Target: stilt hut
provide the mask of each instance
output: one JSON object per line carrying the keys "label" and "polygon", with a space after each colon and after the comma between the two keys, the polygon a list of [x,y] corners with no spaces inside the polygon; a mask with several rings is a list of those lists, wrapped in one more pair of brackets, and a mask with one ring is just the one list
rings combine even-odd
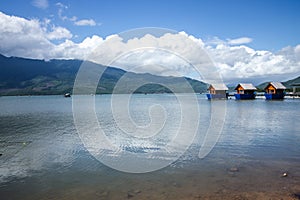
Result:
{"label": "stilt hut", "polygon": [[268,100],[279,100],[284,98],[285,93],[284,91],[286,88],[282,83],[278,82],[270,82],[265,88],[265,98]]}
{"label": "stilt hut", "polygon": [[228,97],[228,92],[227,94],[228,89],[226,85],[224,84],[211,84],[208,89],[209,93],[208,92],[207,97],[209,100],[214,99],[227,99]]}
{"label": "stilt hut", "polygon": [[236,86],[235,91],[236,89],[237,93],[233,95],[235,96],[236,100],[244,100],[255,99],[256,94],[255,93],[255,92],[257,89],[253,84],[249,83],[240,83]]}

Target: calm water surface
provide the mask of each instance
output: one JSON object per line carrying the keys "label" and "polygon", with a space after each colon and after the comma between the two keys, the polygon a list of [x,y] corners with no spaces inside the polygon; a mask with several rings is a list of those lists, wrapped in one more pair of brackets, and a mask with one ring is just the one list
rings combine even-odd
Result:
{"label": "calm water surface", "polygon": [[[106,166],[93,157],[85,148],[79,137],[74,124],[72,110],[72,99],[59,96],[5,97],[0,97],[0,164],[0,199],[202,199],[269,199],[296,199],[300,191],[300,129],[299,124],[300,112],[300,99],[286,99],[282,101],[267,101],[260,99],[249,101],[240,101],[230,100],[226,101],[226,116],[221,136],[213,150],[203,159],[198,158],[201,142],[210,122],[210,110],[211,102],[207,101],[203,95],[197,95],[200,109],[200,121],[198,133],[189,149],[176,161],[169,166],[158,171],[142,174],[131,174],[117,171]],[[96,96],[96,109],[99,122],[105,130],[110,140],[121,147],[123,151],[130,151],[138,155],[159,149],[166,144],[178,125],[176,116],[178,103],[173,95],[133,95],[129,106],[132,118],[137,125],[147,125],[151,120],[148,115],[149,106],[157,103],[166,109],[167,122],[163,134],[157,140],[150,142],[146,139],[141,142],[134,142],[118,132],[110,113],[110,95],[102,95]],[[280,176],[285,172],[289,173],[287,177]],[[167,159],[161,154],[161,159]]]}

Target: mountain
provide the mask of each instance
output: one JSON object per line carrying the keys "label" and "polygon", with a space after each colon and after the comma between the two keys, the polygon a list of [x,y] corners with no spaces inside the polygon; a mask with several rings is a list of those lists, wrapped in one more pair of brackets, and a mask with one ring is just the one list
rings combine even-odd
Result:
{"label": "mountain", "polygon": [[258,92],[263,92],[265,87],[267,86],[269,82],[264,82],[256,86],[257,90],[258,88]]}
{"label": "mountain", "polygon": [[[292,84],[298,83],[299,85],[300,81],[300,76],[298,77],[281,83],[287,88],[288,91],[292,89]],[[265,87],[266,87],[269,82],[265,82],[260,84],[256,87],[261,91],[263,91]]]}
{"label": "mountain", "polygon": [[[83,61],[79,60],[52,60],[48,61],[32,59],[28,59],[15,57],[6,57],[0,54],[0,95],[39,95],[62,94],[72,92],[75,78],[78,71]],[[176,92],[186,92],[183,82],[188,81],[196,93],[206,92],[207,84],[199,81],[184,77],[172,77],[158,76],[147,73],[141,74],[131,72],[127,72],[121,69],[113,67],[107,67],[99,64],[91,63],[103,70],[105,70],[99,82],[96,94],[107,94],[112,93],[116,84],[122,76],[123,83],[117,92],[120,93],[129,93],[133,92],[138,93],[168,93],[172,91],[162,85],[167,85],[176,88]],[[146,82],[158,82],[162,84],[147,84],[137,88],[134,92],[132,89],[139,83],[143,83]]]}
{"label": "mountain", "polygon": [[297,84],[295,83],[300,84],[300,76],[298,77],[288,81],[282,83],[288,88],[292,88],[292,84]]}

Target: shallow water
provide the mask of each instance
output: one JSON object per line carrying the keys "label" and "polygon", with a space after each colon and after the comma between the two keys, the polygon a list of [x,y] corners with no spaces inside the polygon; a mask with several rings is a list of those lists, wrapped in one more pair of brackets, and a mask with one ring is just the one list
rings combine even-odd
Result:
{"label": "shallow water", "polygon": [[[152,172],[140,174],[124,173],[108,167],[100,162],[90,154],[81,141],[74,124],[72,110],[72,99],[58,96],[6,97],[0,98],[0,162],[0,196],[6,199],[181,199],[264,199],[268,198],[279,199],[296,199],[300,191],[300,130],[299,125],[300,111],[300,99],[286,99],[282,101],[267,101],[260,99],[249,101],[240,101],[230,100],[226,101],[226,116],[220,138],[211,152],[201,160],[198,155],[200,149],[211,118],[210,112],[211,102],[206,100],[204,96],[198,94],[197,99],[200,111],[199,120],[199,128],[192,144],[179,159],[162,169]],[[107,158],[114,160],[123,155],[122,152],[130,152],[138,157],[153,153],[151,158],[162,160],[172,159],[172,155],[160,152],[171,139],[173,133],[179,126],[180,111],[174,95],[164,95],[132,95],[129,111],[134,122],[139,126],[145,126],[151,122],[149,115],[149,106],[154,105],[160,105],[165,108],[164,114],[167,120],[161,133],[153,141],[146,137],[134,140],[130,139],[121,131],[113,120],[110,110],[110,95],[100,95],[95,97],[97,118],[108,138],[114,145],[118,146],[120,151],[106,154]],[[177,154],[181,150],[178,144],[171,152]],[[288,177],[281,177],[284,172],[288,173]],[[125,97],[119,94],[119,100]],[[128,126],[127,131],[133,128]]]}

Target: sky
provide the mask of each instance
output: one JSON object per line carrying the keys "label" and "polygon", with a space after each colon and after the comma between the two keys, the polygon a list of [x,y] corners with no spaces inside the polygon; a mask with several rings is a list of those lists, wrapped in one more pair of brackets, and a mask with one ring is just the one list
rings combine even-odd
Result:
{"label": "sky", "polygon": [[[256,82],[267,80],[281,81],[300,76],[300,1],[296,0],[205,0],[187,0],[183,1],[175,0],[133,0],[121,1],[113,0],[107,1],[91,0],[87,1],[81,0],[72,1],[64,0],[2,0],[0,4],[0,53],[9,56],[43,59],[84,59],[90,54],[92,49],[119,33],[132,29],[146,27],[160,27],[178,31],[169,37],[159,36],[152,38],[139,38],[139,41],[155,44],[160,40],[160,47],[166,47],[168,43],[181,40],[183,35],[191,39],[208,53],[226,82],[230,82],[244,80]],[[174,75],[174,71],[187,75],[187,71],[178,66],[162,71],[157,67],[150,68],[147,72],[165,75]],[[179,42],[176,49],[170,49],[176,52],[180,49],[193,49],[185,44]],[[140,62],[143,64],[156,54],[143,56],[137,53],[136,58],[144,57]],[[123,54],[126,48],[121,41],[113,41],[111,47],[124,47]],[[122,67],[126,70],[133,70],[129,64]],[[197,58],[189,55],[189,59],[196,62]],[[115,52],[120,50],[115,48]]]}

